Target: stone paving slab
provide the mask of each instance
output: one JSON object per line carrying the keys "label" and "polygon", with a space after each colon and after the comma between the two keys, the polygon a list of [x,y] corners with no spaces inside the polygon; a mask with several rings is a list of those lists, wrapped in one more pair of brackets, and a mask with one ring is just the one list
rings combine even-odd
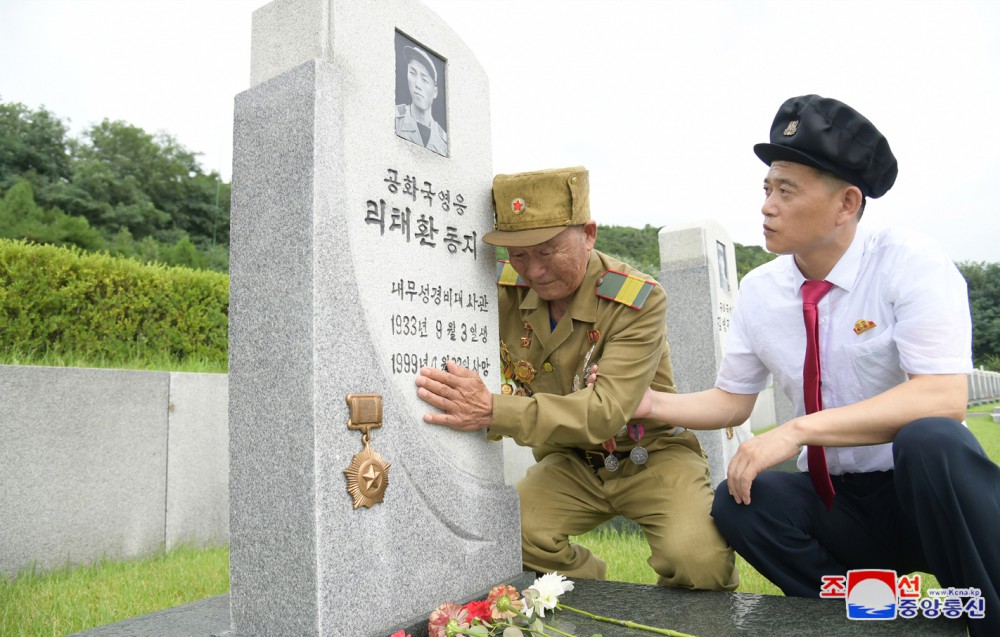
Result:
{"label": "stone paving slab", "polygon": [[195,602],[118,622],[86,631],[75,633],[68,637],[206,637],[224,633],[230,629],[230,605],[228,593]]}
{"label": "stone paving slab", "polygon": [[[748,594],[690,591],[646,585],[576,580],[574,590],[562,597],[566,604],[599,615],[629,620],[703,637],[833,637],[846,636],[882,637],[918,635],[922,637],[966,636],[965,623],[959,620],[917,618],[882,621],[856,621],[847,619],[845,602],[838,600],[822,600]],[[230,637],[229,595],[222,595],[178,607],[79,633],[74,637]],[[588,637],[598,633],[606,637],[640,637],[651,633],[588,619],[563,610],[556,617],[555,627],[579,637]],[[387,634],[403,627],[413,637],[427,637],[427,617],[420,617],[407,624],[388,629]],[[521,591],[535,579],[532,573],[509,581]],[[472,599],[485,598],[486,591]],[[463,603],[469,600],[441,600]]]}

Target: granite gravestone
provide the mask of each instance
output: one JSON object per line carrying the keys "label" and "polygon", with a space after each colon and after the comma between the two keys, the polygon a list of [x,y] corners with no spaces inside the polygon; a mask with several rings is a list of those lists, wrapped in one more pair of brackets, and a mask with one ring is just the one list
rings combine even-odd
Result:
{"label": "granite gravestone", "polygon": [[[661,281],[670,302],[668,313],[668,335],[677,390],[683,394],[713,388],[721,360],[738,290],[734,247],[725,230],[716,222],[705,222],[662,228],[658,234],[661,259]],[[732,428],[695,432],[709,459],[713,488],[725,477],[729,461],[742,441],[753,435],[747,422]]]}
{"label": "granite gravestone", "polygon": [[422,423],[426,406],[416,398],[414,379],[420,366],[442,366],[449,358],[477,371],[495,390],[498,376],[494,253],[479,240],[494,223],[489,194],[492,174],[487,77],[466,46],[438,17],[420,4],[403,0],[277,0],[253,13],[251,88],[235,99],[230,328],[230,468],[232,632],[237,635],[368,635],[431,610],[441,602],[466,597],[521,572],[517,492],[503,485],[502,447],[482,437]]}

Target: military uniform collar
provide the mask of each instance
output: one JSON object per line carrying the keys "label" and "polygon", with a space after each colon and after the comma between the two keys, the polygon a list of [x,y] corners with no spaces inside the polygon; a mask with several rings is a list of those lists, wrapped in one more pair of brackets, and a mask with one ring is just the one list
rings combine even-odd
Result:
{"label": "military uniform collar", "polygon": [[400,117],[402,117],[402,121],[399,125],[400,130],[407,132],[415,132],[418,130],[416,121],[411,112],[409,103],[406,105],[401,105]]}

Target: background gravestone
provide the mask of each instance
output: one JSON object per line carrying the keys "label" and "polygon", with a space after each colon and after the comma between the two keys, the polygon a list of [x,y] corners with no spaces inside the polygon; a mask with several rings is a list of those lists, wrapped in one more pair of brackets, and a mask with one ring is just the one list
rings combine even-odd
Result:
{"label": "background gravestone", "polygon": [[[699,223],[663,228],[658,233],[661,262],[661,282],[668,296],[668,337],[677,390],[681,393],[697,392],[714,387],[734,309],[738,288],[734,247],[727,233],[717,222],[705,221]],[[747,421],[736,428],[695,432],[709,459],[713,488],[725,477],[729,461],[741,442],[753,436]]]}
{"label": "background gravestone", "polygon": [[[416,398],[414,379],[420,365],[439,366],[450,357],[479,372],[494,390],[498,384],[494,252],[479,239],[493,224],[490,191],[492,172],[487,78],[463,42],[435,15],[418,3],[402,1],[278,0],[254,12],[251,88],[237,97],[235,111],[230,322],[231,600],[233,633],[240,635],[368,635],[435,608],[440,602],[465,598],[521,572],[517,492],[503,485],[502,445],[421,422],[427,407]],[[345,472],[362,449],[362,432],[349,430],[348,394],[381,394],[383,427],[371,430],[371,448],[390,465],[384,502],[356,508]],[[407,93],[407,47],[420,46],[438,77],[435,118],[447,129],[447,147],[428,148],[399,133],[400,85]],[[358,471],[356,487],[385,476]]]}

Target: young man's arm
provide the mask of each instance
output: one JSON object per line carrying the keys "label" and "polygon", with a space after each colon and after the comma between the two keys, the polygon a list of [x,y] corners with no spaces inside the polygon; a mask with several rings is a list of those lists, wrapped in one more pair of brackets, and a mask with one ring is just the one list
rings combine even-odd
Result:
{"label": "young man's arm", "polygon": [[[967,375],[963,374],[943,375],[911,375],[910,380],[864,401],[799,417],[742,443],[729,465],[727,477],[730,494],[740,503],[750,503],[752,482],[759,473],[798,454],[802,446],[813,445],[833,447],[873,445],[891,442],[902,427],[922,417],[943,417],[963,421],[968,397]],[[635,417],[650,417],[694,430],[717,429],[741,424],[750,416],[757,394],[735,394],[714,388],[706,391],[687,394],[669,394],[648,390],[637,409]]]}
{"label": "young man's arm", "polygon": [[730,463],[727,474],[729,490],[738,503],[750,503],[752,481],[762,471],[793,456],[806,444],[831,447],[873,445],[891,442],[901,428],[917,419],[927,417],[944,417],[960,421],[964,419],[968,395],[967,375],[963,374],[943,375],[911,375],[909,380],[871,398],[849,405],[828,409],[793,419],[781,426],[742,443]]}
{"label": "young man's arm", "polygon": [[[756,402],[757,394],[735,394],[716,388],[703,391],[685,394],[674,394],[647,390],[634,414],[633,418],[648,418],[695,430],[705,430],[718,429],[741,424],[748,419]],[[596,379],[598,367],[594,366],[589,380],[592,382]]]}

